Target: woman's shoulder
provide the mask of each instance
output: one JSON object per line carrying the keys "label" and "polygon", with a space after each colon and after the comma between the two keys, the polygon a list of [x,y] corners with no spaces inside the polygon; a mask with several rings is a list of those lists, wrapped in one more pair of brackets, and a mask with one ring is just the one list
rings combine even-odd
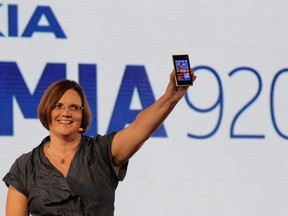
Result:
{"label": "woman's shoulder", "polygon": [[27,167],[25,166],[30,165],[34,164],[35,158],[36,160],[39,156],[40,151],[41,149],[41,145],[38,146],[34,148],[30,151],[25,153],[23,153],[16,159],[14,164],[16,164],[19,168],[19,166],[22,167],[20,166]]}
{"label": "woman's shoulder", "polygon": [[29,151],[31,152],[23,153],[16,159],[15,163],[26,164],[30,159],[31,161],[31,156],[33,151]]}
{"label": "woman's shoulder", "polygon": [[33,165],[37,159],[38,160],[40,156],[41,158],[41,154],[43,147],[43,146],[49,137],[45,137],[42,142],[32,149],[32,150],[22,154],[15,160],[14,166],[21,167],[33,166]]}
{"label": "woman's shoulder", "polygon": [[37,158],[39,158],[39,153],[41,152],[40,150],[42,145],[40,144],[32,150],[26,153],[21,154],[14,162],[10,168],[9,172],[4,176],[3,180],[6,184],[7,185],[12,185],[19,191],[28,196],[27,183],[32,178],[33,174],[35,171],[35,165],[37,162]]}
{"label": "woman's shoulder", "polygon": [[86,140],[95,141],[99,141],[107,139],[110,139],[114,137],[117,132],[108,132],[110,133],[102,134],[97,134],[93,136],[85,135],[83,135],[83,139]]}
{"label": "woman's shoulder", "polygon": [[111,144],[116,133],[117,132],[110,132],[112,133],[103,134],[105,135],[99,134],[95,134],[97,135],[91,136],[83,135],[82,139],[82,143],[86,145],[86,146],[93,145],[104,145],[108,144],[109,145]]}

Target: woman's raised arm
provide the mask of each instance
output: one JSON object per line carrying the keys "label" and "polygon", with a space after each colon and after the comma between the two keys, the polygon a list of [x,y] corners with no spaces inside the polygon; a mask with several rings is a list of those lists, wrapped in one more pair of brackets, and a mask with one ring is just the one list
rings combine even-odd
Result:
{"label": "woman's raised arm", "polygon": [[[175,71],[174,69],[170,75],[170,80],[167,87],[165,92],[157,101],[147,108],[140,112],[134,121],[126,128],[118,132],[115,136],[113,140],[112,147],[112,155],[114,159],[115,168],[116,167],[120,166],[133,156],[135,152],[137,152],[144,143],[152,134],[163,122],[171,112],[176,105],[186,93],[188,87],[176,87],[175,82]],[[192,69],[191,68],[191,73],[194,81],[196,78]]]}

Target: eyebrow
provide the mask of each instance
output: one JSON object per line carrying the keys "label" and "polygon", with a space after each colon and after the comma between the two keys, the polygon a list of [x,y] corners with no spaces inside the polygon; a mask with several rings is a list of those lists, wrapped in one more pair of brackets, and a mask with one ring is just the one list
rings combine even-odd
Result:
{"label": "eyebrow", "polygon": [[[77,104],[73,103],[66,106],[78,106],[82,107],[82,105]],[[64,104],[60,102],[56,102],[55,104],[64,105]]]}

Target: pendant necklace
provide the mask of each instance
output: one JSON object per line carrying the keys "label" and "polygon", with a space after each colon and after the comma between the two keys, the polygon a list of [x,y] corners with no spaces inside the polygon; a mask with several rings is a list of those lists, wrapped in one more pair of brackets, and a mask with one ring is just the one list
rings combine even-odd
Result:
{"label": "pendant necklace", "polygon": [[[77,151],[78,146],[76,147],[75,148],[75,149],[69,153],[63,156],[58,155],[60,154],[56,154],[59,158],[60,156],[60,164],[64,165],[65,163],[65,158],[71,155],[71,154],[75,153],[76,149]],[[49,148],[47,149],[51,149],[50,145],[46,146]],[[52,155],[51,152],[50,155]]]}
{"label": "pendant necklace", "polygon": [[65,164],[65,159],[63,157],[60,161],[61,164]]}

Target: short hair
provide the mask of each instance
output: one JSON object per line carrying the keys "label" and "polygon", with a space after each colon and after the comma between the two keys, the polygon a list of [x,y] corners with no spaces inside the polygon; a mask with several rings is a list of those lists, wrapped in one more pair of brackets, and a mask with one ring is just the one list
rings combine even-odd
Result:
{"label": "short hair", "polygon": [[53,104],[57,103],[67,90],[72,89],[76,91],[80,96],[82,104],[84,108],[82,118],[81,126],[84,130],[84,131],[89,127],[91,120],[91,113],[87,99],[85,93],[83,89],[76,81],[70,80],[60,80],[51,84],[44,93],[38,107],[38,117],[43,126],[48,130],[49,130],[49,126],[51,122],[51,118],[52,106]]}

